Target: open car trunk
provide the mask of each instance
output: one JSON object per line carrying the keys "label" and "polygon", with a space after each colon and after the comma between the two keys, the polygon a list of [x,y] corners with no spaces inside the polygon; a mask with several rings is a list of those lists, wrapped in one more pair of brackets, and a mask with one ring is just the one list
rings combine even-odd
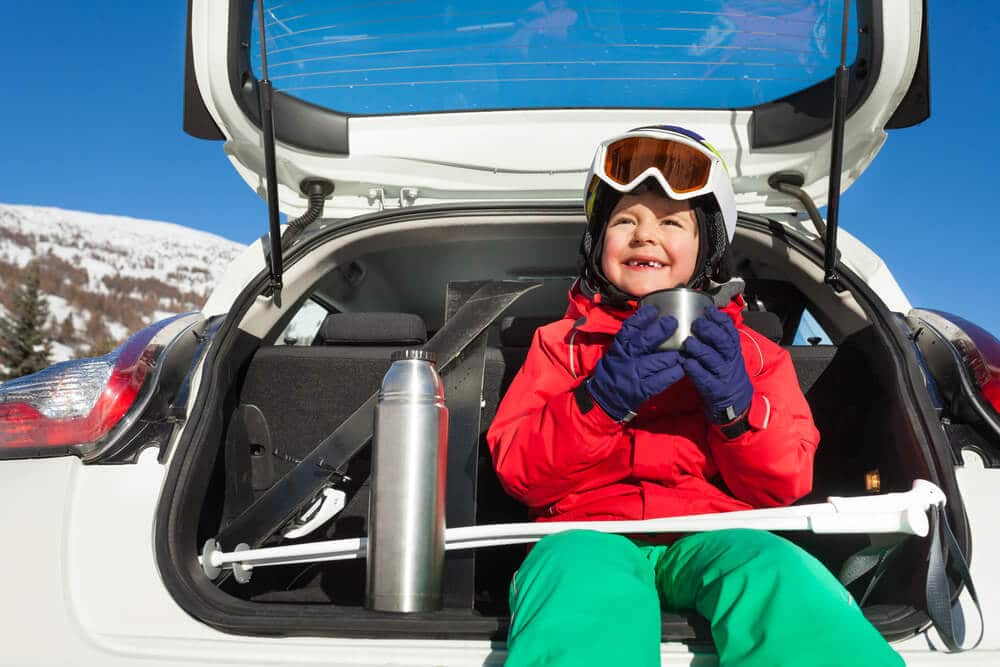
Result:
{"label": "open car trunk", "polygon": [[[543,284],[516,302],[489,328],[478,438],[471,438],[462,453],[450,453],[448,526],[527,521],[527,512],[502,492],[483,437],[506,389],[524,359],[535,327],[562,316],[576,268],[576,251],[584,220],[576,209],[533,206],[529,208],[402,210],[361,218],[344,227],[300,239],[288,257],[284,309],[257,295],[265,278],[251,286],[223,324],[205,363],[193,420],[173,452],[157,522],[157,556],[161,573],[175,598],[190,614],[219,629],[242,634],[297,634],[348,637],[474,638],[504,640],[507,626],[507,586],[525,553],[524,545],[450,553],[446,564],[444,612],[410,615],[381,614],[364,609],[364,560],[254,568],[250,582],[210,581],[197,564],[201,546],[271,486],[378,389],[392,350],[421,343],[409,317],[389,316],[409,323],[397,339],[386,333],[393,325],[373,324],[366,312],[415,314],[431,334],[443,324],[447,289],[468,281],[530,279]],[[788,349],[821,436],[812,493],[800,503],[821,502],[829,495],[858,496],[909,490],[914,479],[928,479],[944,489],[960,543],[968,550],[968,533],[952,470],[951,454],[926,395],[916,359],[894,316],[852,272],[842,270],[846,291],[838,293],[822,282],[822,251],[817,244],[761,217],[741,218],[734,246],[739,275],[747,281],[748,324]],[[890,639],[911,635],[928,623],[923,609],[928,541],[911,537],[863,608],[878,629]],[[302,540],[309,541],[366,535],[369,459],[366,448],[347,470],[350,503],[333,521]],[[811,552],[836,574],[848,556],[871,544],[868,536],[791,533],[785,535]],[[663,614],[663,638],[669,641],[712,642],[706,623],[693,613]],[[803,319],[813,318],[827,336],[802,342]],[[303,329],[306,308],[332,314]]]}

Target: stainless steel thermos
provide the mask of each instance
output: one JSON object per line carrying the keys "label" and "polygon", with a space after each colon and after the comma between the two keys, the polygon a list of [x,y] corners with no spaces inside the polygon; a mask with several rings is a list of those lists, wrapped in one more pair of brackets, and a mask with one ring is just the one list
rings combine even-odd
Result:
{"label": "stainless steel thermos", "polygon": [[441,380],[436,371],[434,354],[421,350],[401,350],[392,355],[393,363],[383,379],[375,410],[372,459],[372,482],[368,525],[366,606],[374,610],[400,612],[432,611],[442,608],[442,576],[445,548],[445,506],[448,417]]}

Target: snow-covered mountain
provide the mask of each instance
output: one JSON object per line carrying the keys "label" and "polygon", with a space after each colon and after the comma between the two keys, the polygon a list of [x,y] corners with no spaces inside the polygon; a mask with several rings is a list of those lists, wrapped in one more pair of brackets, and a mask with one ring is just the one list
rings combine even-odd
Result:
{"label": "snow-covered mountain", "polygon": [[50,327],[55,343],[52,349],[52,362],[102,351],[145,325],[171,314],[199,309],[229,262],[245,247],[216,235],[169,223],[43,207],[0,204],[0,309],[10,308],[13,290],[28,263],[36,261],[41,269],[41,289],[47,296],[50,314]]}

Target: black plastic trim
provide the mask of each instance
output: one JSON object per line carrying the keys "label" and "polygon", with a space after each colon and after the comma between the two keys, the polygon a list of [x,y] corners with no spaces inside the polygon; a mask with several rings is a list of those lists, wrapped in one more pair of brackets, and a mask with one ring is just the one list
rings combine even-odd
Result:
{"label": "black plastic trim", "polygon": [[918,61],[910,86],[896,110],[887,123],[885,129],[900,129],[916,125],[928,119],[931,114],[931,96],[929,60],[928,5],[927,0],[924,0]]}
{"label": "black plastic trim", "polygon": [[[980,433],[981,442],[990,449],[984,457],[989,467],[1000,467],[1000,418],[986,401],[958,350],[943,332],[939,330],[928,317],[938,317],[947,318],[936,312],[915,309],[907,320],[907,325],[913,329],[912,337],[926,361],[929,371],[947,402],[947,414],[950,419],[975,425]],[[961,460],[960,447],[956,452],[956,457]],[[948,319],[949,324],[959,327]]]}
{"label": "black plastic trim", "polygon": [[158,368],[155,378],[155,386],[141,414],[123,433],[115,438],[113,445],[101,450],[99,454],[84,461],[89,464],[112,464],[135,463],[139,453],[147,448],[155,447],[161,450],[159,458],[163,459],[163,450],[168,444],[176,428],[183,424],[186,407],[186,397],[181,390],[195,369],[195,362],[198,358],[198,343],[205,326],[205,320],[200,320],[179,334],[169,345],[157,361]]}
{"label": "black plastic trim", "polygon": [[92,465],[133,464],[137,462],[139,454],[149,448],[155,448],[160,451],[168,444],[177,427],[183,424],[183,420],[167,417],[161,417],[153,420],[142,417],[133,424],[127,433],[120,438],[118,444],[113,453],[85,463]]}
{"label": "black plastic trim", "polygon": [[191,39],[191,20],[194,0],[188,0],[185,59],[185,70],[182,125],[184,132],[196,138],[208,140],[224,140],[225,138],[221,130],[215,122],[208,110],[201,95],[194,70]]}
{"label": "black plastic trim", "polygon": [[11,448],[0,448],[0,461],[6,460],[35,459],[54,458],[66,456],[81,456],[76,445],[52,447],[46,446],[39,446]]}
{"label": "black plastic trim", "polygon": [[955,423],[945,420],[944,427],[957,457],[962,465],[966,465],[964,451],[970,451],[979,456],[982,461],[984,467],[996,469],[1000,467],[1000,452],[995,442],[989,442],[985,436],[975,427],[966,423]]}
{"label": "black plastic trim", "polygon": [[[272,105],[275,140],[285,144],[305,150],[336,155],[349,155],[348,116],[310,103],[279,91],[274,91]],[[230,0],[229,61],[229,77],[233,95],[246,115],[258,128],[261,124],[258,97],[258,81],[253,73],[250,61],[250,44],[253,0]]]}
{"label": "black plastic trim", "polygon": [[[834,76],[782,99],[754,107],[749,130],[750,146],[755,149],[776,147],[810,138],[831,130],[834,104]],[[849,68],[847,108],[848,118],[865,102],[879,77],[883,52],[882,0],[858,0],[856,8],[859,29],[858,48],[854,62]]]}

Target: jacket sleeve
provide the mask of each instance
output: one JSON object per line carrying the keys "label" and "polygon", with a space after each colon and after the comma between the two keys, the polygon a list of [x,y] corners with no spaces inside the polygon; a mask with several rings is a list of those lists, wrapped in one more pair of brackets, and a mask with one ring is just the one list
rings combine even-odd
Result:
{"label": "jacket sleeve", "polygon": [[745,342],[743,350],[754,391],[748,415],[750,430],[729,441],[718,426],[709,425],[709,440],[711,451],[725,483],[734,496],[756,507],[766,507],[788,505],[809,493],[812,487],[813,460],[819,437],[809,406],[801,391],[791,359],[787,351],[744,331],[740,333]]}
{"label": "jacket sleeve", "polygon": [[524,364],[506,393],[487,434],[487,440],[499,479],[508,493],[532,509],[540,510],[575,492],[601,487],[628,477],[631,472],[631,442],[621,426],[596,405],[580,407],[574,391],[585,378],[574,378],[568,367],[568,361],[559,357],[567,355],[567,347],[559,341],[547,342],[544,327],[536,333]]}

